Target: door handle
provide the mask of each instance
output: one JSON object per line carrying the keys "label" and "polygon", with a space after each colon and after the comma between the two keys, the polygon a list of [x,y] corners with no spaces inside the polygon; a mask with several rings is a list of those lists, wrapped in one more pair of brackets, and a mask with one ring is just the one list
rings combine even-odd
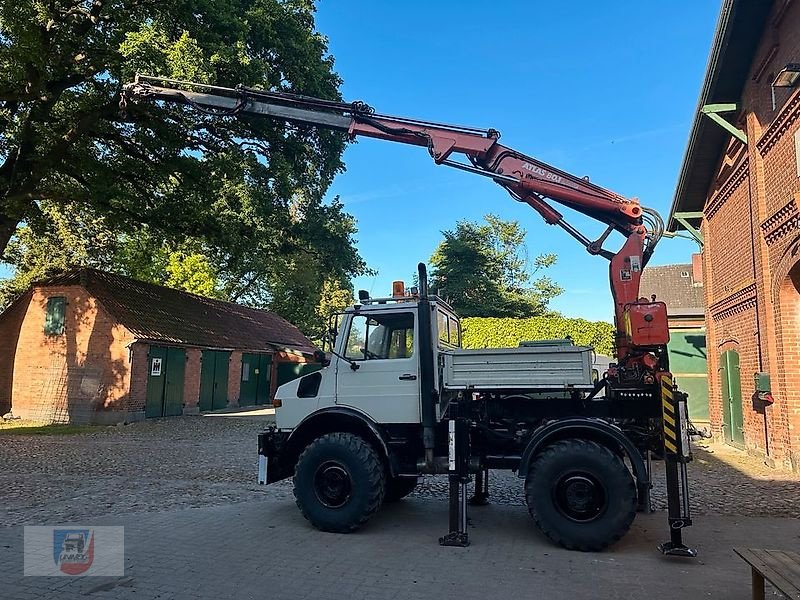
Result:
{"label": "door handle", "polygon": [[412,381],[417,379],[417,375],[413,374],[404,374],[399,376],[399,380],[410,380]]}

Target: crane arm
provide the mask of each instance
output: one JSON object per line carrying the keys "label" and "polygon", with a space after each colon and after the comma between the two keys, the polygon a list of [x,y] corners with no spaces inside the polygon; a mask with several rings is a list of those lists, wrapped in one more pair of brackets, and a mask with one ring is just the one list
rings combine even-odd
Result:
{"label": "crane arm", "polygon": [[[610,273],[612,295],[614,299],[618,354],[621,359],[630,349],[625,342],[625,311],[627,306],[638,301],[640,275],[663,231],[663,222],[656,211],[642,207],[636,198],[629,199],[537,160],[499,143],[500,134],[496,130],[467,127],[379,114],[363,102],[345,103],[279,92],[273,92],[243,87],[229,88],[137,75],[135,82],[124,85],[123,100],[145,98],[189,105],[214,116],[255,115],[342,131],[351,137],[368,137],[425,147],[436,163],[488,177],[505,189],[513,198],[532,207],[550,224],[560,226],[591,253],[603,256],[611,262]],[[568,223],[548,200],[565,206],[606,224],[606,230],[598,239],[592,240]],[[612,252],[603,248],[604,241],[615,229],[628,239],[619,251]],[[459,155],[465,157],[460,161],[453,158]]]}
{"label": "crane arm", "polygon": [[[563,217],[544,198],[550,199],[607,224],[625,235],[639,231],[644,212],[637,199],[629,199],[518,152],[499,143],[500,134],[495,130],[459,126],[378,114],[363,102],[346,103],[242,87],[228,88],[137,75],[136,81],[125,86],[126,97],[155,99],[191,105],[217,115],[251,114],[318,126],[345,132],[352,137],[369,137],[426,147],[436,163],[469,171],[492,178],[516,198],[531,205],[551,224],[563,224]],[[470,163],[457,162],[450,157],[455,154],[463,154]],[[604,254],[583,239],[590,252]]]}

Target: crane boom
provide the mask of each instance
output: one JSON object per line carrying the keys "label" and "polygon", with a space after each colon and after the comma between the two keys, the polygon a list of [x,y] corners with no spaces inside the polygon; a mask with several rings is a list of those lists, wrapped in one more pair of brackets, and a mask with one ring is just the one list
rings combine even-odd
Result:
{"label": "crane boom", "polygon": [[[631,326],[631,306],[663,304],[639,300],[639,283],[642,269],[648,261],[663,231],[663,221],[656,211],[642,207],[636,198],[627,198],[498,143],[501,134],[493,129],[481,129],[380,114],[363,102],[339,102],[280,92],[273,92],[243,87],[230,88],[137,75],[135,81],[124,86],[123,99],[150,99],[189,105],[208,114],[220,116],[253,115],[311,125],[341,131],[352,137],[362,136],[426,147],[436,163],[488,177],[505,189],[513,198],[532,207],[550,224],[560,226],[590,252],[610,260],[610,281],[615,310],[617,356],[621,363],[640,346],[660,345],[654,336],[635,336]],[[607,229],[598,239],[592,240],[568,223],[548,200],[558,203],[605,224]],[[602,245],[614,230],[627,238],[621,249],[615,253],[606,249]],[[654,325],[652,310],[645,329],[666,329],[666,310],[656,306],[652,309],[658,314]],[[462,155],[467,161],[454,160],[456,155]]]}

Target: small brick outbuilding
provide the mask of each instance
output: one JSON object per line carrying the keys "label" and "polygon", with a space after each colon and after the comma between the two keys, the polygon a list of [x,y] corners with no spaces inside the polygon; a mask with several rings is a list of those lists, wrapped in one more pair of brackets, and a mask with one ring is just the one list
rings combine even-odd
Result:
{"label": "small brick outbuilding", "polygon": [[298,328],[273,312],[215,300],[93,269],[80,269],[35,284],[0,314],[0,411],[10,410],[17,416],[47,422],[95,422],[108,423],[194,413],[233,406],[269,404],[278,385],[318,366],[312,362],[314,347]]}

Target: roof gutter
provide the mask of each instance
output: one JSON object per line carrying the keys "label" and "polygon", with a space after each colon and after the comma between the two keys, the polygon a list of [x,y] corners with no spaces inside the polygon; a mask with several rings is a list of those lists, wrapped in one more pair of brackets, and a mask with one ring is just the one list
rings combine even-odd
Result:
{"label": "roof gutter", "polygon": [[257,353],[282,352],[286,354],[306,357],[313,355],[314,351],[313,347],[304,348],[298,347],[291,347],[281,343],[266,342],[264,347],[236,347],[206,346],[178,341],[143,337],[136,337],[126,344],[125,347],[129,348],[137,343],[143,343],[167,347],[186,348],[219,351],[233,352],[237,351]]}

